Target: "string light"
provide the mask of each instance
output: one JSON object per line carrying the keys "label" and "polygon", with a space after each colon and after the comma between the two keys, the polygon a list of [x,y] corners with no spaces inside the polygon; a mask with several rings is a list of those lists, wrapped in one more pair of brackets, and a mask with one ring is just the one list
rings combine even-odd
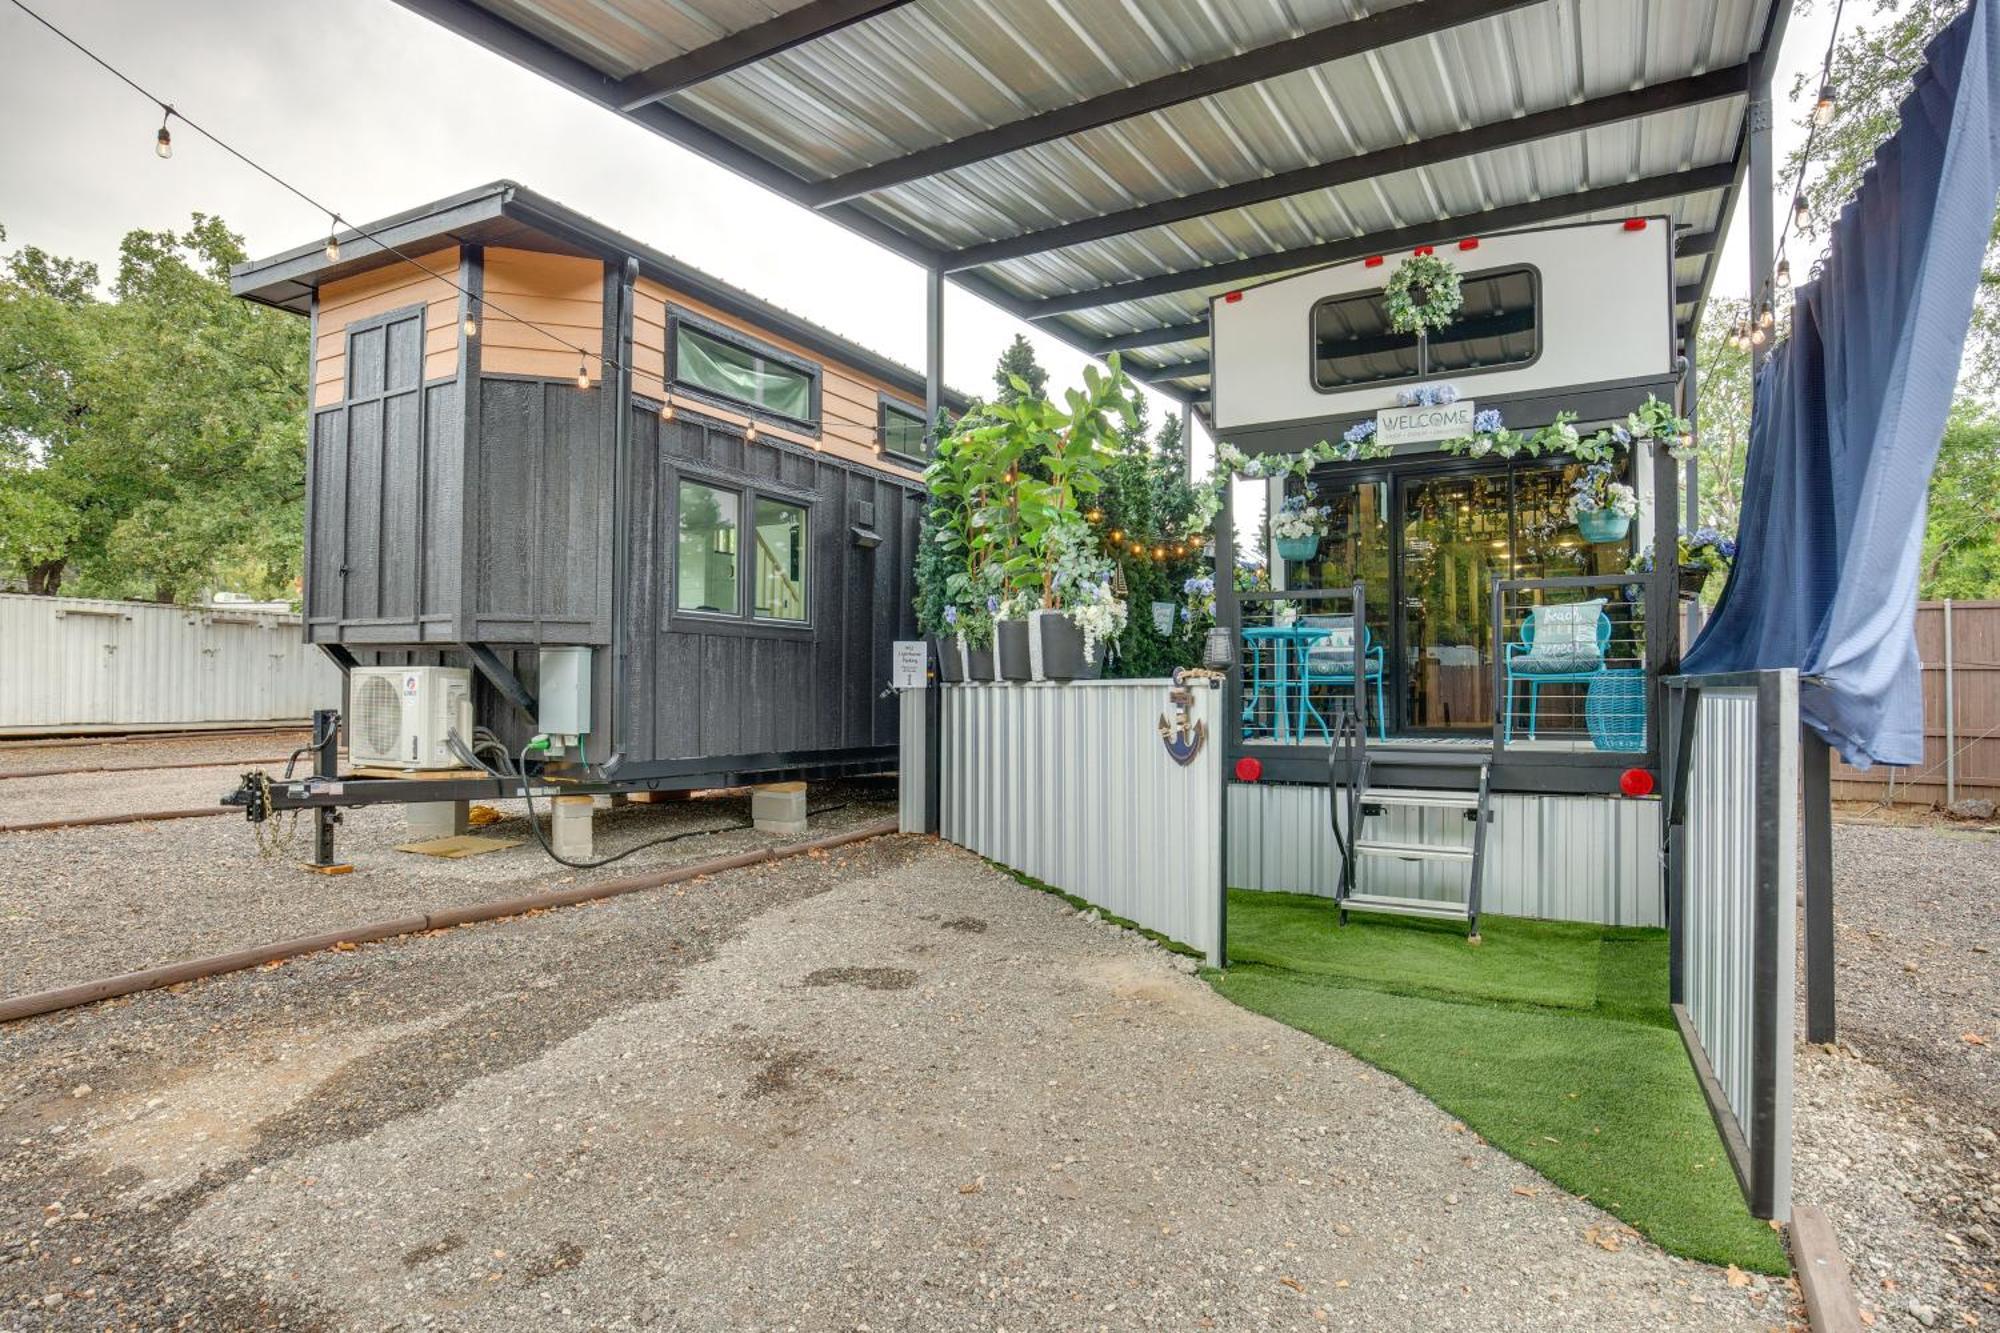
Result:
{"label": "string light", "polygon": [[587,364],[587,360],[580,360],[579,367],[576,378],[577,387],[581,390],[587,390],[590,386],[590,378]]}
{"label": "string light", "polygon": [[167,123],[173,114],[171,106],[162,105],[163,118],[156,136],[155,150],[158,157],[162,159],[170,159],[172,155],[171,134]]}
{"label": "string light", "polygon": [[325,256],[329,263],[339,262],[340,254],[340,247],[337,235],[338,218],[331,218],[334,228],[330,232],[325,245]]}
{"label": "string light", "polygon": [[1813,125],[1818,128],[1824,128],[1830,125],[1836,115],[1837,107],[1836,87],[1830,79],[1822,83],[1812,115]]}
{"label": "string light", "polygon": [[1775,322],[1774,312],[1770,304],[1766,303],[1760,312],[1758,321],[1761,328],[1768,330],[1774,326]]}
{"label": "string light", "polygon": [[1810,224],[1811,219],[1808,205],[1804,195],[1800,194],[1795,199],[1793,214],[1793,223],[1799,230],[1804,231]]}
{"label": "string light", "polygon": [[1776,284],[1781,290],[1790,288],[1792,279],[1790,262],[1788,258],[1781,258],[1777,264],[1776,273]]}
{"label": "string light", "polygon": [[1753,329],[1750,335],[1750,341],[1753,346],[1763,347],[1769,336],[1764,328],[1760,325]]}
{"label": "string light", "polygon": [[476,300],[468,299],[467,310],[462,322],[462,329],[465,338],[469,340],[477,337],[479,329],[478,320],[476,316],[477,307]]}
{"label": "string light", "polygon": [[746,442],[754,442],[758,439],[759,433],[759,427],[757,422],[753,420],[747,424],[745,434]]}
{"label": "string light", "polygon": [[1103,516],[1103,512],[1099,509],[1094,508],[1087,513],[1086,517],[1088,521],[1094,524],[1102,520]]}
{"label": "string light", "polygon": [[659,413],[660,419],[664,422],[672,422],[675,418],[677,408],[669,396],[662,404]]}

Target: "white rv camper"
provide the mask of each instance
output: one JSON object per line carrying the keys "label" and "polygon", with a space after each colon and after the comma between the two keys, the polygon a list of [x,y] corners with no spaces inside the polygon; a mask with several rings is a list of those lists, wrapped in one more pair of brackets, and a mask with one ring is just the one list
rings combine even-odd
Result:
{"label": "white rv camper", "polygon": [[[1632,439],[1631,414],[1681,410],[1673,239],[1666,217],[1633,217],[1489,236],[1443,238],[1405,253],[1370,256],[1214,296],[1210,309],[1216,439],[1244,455],[1234,487],[1267,487],[1261,531],[1235,532],[1228,503],[1218,540],[1219,616],[1233,643],[1231,752],[1245,781],[1232,796],[1233,883],[1276,887],[1257,850],[1324,840],[1326,808],[1283,784],[1348,785],[1364,745],[1371,834],[1398,855],[1369,872],[1373,885],[1417,902],[1457,900],[1466,857],[1551,865],[1526,853],[1530,841],[1557,836],[1577,851],[1563,870],[1634,903],[1654,902],[1657,804],[1630,799],[1659,771],[1658,679],[1676,658],[1677,430]],[[1460,299],[1422,332],[1398,332],[1391,317],[1390,284],[1413,259],[1442,260],[1457,272]],[[1491,821],[1496,848],[1473,837]],[[1287,510],[1308,520],[1272,525]]]}

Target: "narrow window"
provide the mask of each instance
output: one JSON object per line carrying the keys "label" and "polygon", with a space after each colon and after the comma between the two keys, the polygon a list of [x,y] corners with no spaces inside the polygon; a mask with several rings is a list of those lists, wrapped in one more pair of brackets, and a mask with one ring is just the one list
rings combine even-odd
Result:
{"label": "narrow window", "polygon": [[1321,390],[1338,390],[1417,377],[1420,372],[1419,340],[1413,335],[1395,333],[1390,327],[1383,293],[1374,292],[1327,299],[1316,304],[1312,313],[1315,383]]}
{"label": "narrow window", "polygon": [[736,493],[683,479],[678,490],[676,604],[679,610],[740,615],[740,603],[737,590],[739,554],[738,531],[740,498]]}
{"label": "narrow window", "polygon": [[882,447],[887,453],[915,460],[927,460],[930,456],[925,419],[921,411],[903,404],[884,395],[880,400],[879,430]]}
{"label": "narrow window", "polygon": [[1425,340],[1425,372],[1431,376],[1520,365],[1535,361],[1539,348],[1536,274],[1532,269],[1519,268],[1466,276],[1461,283],[1463,303],[1455,321],[1443,329],[1430,333]]}
{"label": "narrow window", "polygon": [[760,497],[755,500],[755,543],[753,555],[754,615],[757,619],[797,623],[807,620],[807,548],[806,513],[803,507]]}
{"label": "narrow window", "polygon": [[676,386],[731,403],[744,405],[759,413],[811,426],[818,424],[817,368],[758,345],[753,340],[731,337],[718,330],[700,328],[683,318],[676,318],[673,339],[673,376]]}

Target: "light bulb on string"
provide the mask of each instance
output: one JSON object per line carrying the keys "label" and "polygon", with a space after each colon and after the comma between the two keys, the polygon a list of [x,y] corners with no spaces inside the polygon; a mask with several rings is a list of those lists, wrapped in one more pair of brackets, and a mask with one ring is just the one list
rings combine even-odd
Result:
{"label": "light bulb on string", "polygon": [[476,314],[476,303],[468,302],[467,311],[462,322],[463,335],[469,340],[477,337],[479,328],[478,320]]}
{"label": "light bulb on string", "polygon": [[156,136],[155,152],[160,159],[171,159],[172,153],[171,136],[168,121],[173,113],[171,107],[162,105],[163,118]]}
{"label": "light bulb on string", "polygon": [[1774,312],[1770,304],[1766,303],[1759,314],[1758,321],[1760,327],[1767,330],[1774,327],[1775,321]]}
{"label": "light bulb on string", "polygon": [[676,413],[676,407],[669,396],[663,402],[659,411],[659,417],[664,422],[670,422],[674,420]]}
{"label": "light bulb on string", "polygon": [[1807,203],[1802,194],[1795,198],[1793,218],[1794,226],[1802,232],[1810,226],[1811,218]]}
{"label": "light bulb on string", "polygon": [[1788,258],[1781,258],[1777,265],[1775,279],[1776,284],[1779,289],[1788,289],[1791,285],[1791,267]]}
{"label": "light bulb on string", "polygon": [[747,424],[745,434],[746,442],[753,442],[757,440],[759,435],[759,426],[757,422],[753,420]]}
{"label": "light bulb on string", "polygon": [[327,262],[331,263],[338,262],[340,255],[340,245],[336,234],[330,231],[324,249]]}
{"label": "light bulb on string", "polygon": [[1837,98],[1835,86],[1829,79],[1821,85],[1812,115],[1812,121],[1815,127],[1824,128],[1831,124],[1837,110]]}
{"label": "light bulb on string", "polygon": [[1761,325],[1752,330],[1750,337],[1751,345],[1761,347],[1767,340],[1768,335]]}
{"label": "light bulb on string", "polygon": [[576,378],[577,387],[581,390],[587,390],[590,386],[590,378],[586,359],[580,359],[579,367]]}

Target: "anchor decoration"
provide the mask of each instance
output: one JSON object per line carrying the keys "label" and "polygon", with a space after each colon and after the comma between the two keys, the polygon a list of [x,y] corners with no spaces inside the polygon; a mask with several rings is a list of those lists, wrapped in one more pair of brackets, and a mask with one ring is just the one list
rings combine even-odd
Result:
{"label": "anchor decoration", "polygon": [[1177,668],[1173,675],[1173,685],[1168,694],[1168,700],[1174,711],[1171,719],[1165,713],[1159,717],[1158,731],[1167,752],[1177,765],[1184,767],[1192,763],[1204,746],[1207,738],[1207,723],[1192,719],[1193,696],[1183,679],[1183,669]]}

